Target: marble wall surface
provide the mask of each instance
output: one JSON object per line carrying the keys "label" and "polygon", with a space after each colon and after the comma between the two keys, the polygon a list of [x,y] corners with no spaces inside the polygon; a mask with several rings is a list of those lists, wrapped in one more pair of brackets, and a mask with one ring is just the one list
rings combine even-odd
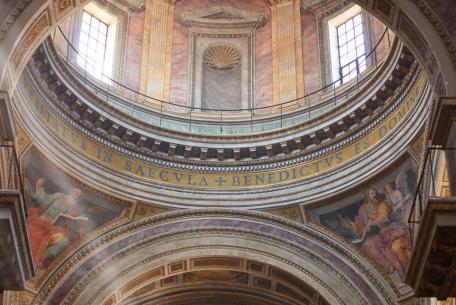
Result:
{"label": "marble wall surface", "polygon": [[[272,32],[271,10],[269,5],[263,0],[244,1],[240,0],[181,0],[176,3],[173,32],[172,55],[170,89],[170,101],[180,105],[187,105],[189,92],[188,84],[189,78],[189,72],[190,36],[188,28],[179,21],[183,12],[206,9],[217,6],[230,6],[242,10],[260,12],[267,18],[265,24],[256,30],[255,53],[255,70],[254,91],[255,107],[262,107],[272,105],[273,101]],[[304,85],[304,95],[320,90],[322,86],[322,70],[320,52],[318,32],[317,19],[314,13],[301,7],[301,26]],[[132,12],[129,21],[126,48],[125,62],[124,81],[127,86],[135,90],[139,90],[141,63],[141,52],[143,41],[144,17],[144,10]],[[372,41],[374,45],[381,37],[385,29],[385,25],[371,15],[371,23],[373,34]],[[383,59],[389,49],[386,37],[378,48],[377,60]],[[393,38],[393,33],[390,42]]]}
{"label": "marble wall surface", "polygon": [[189,33],[187,28],[178,21],[183,12],[188,11],[207,9],[216,6],[230,6],[242,10],[260,12],[267,18],[265,25],[256,31],[256,69],[255,74],[256,80],[255,84],[256,92],[256,106],[264,106],[272,103],[272,59],[270,6],[262,0],[243,1],[241,0],[183,0],[176,3],[173,43],[172,66],[171,78],[170,99],[172,102],[184,105],[187,105],[188,83],[188,70],[189,64],[188,60],[189,50]]}
{"label": "marble wall surface", "polygon": [[[377,61],[381,61],[387,54],[389,49],[388,40],[388,36],[384,36],[382,40],[382,35],[387,27],[379,20],[373,16],[371,14],[371,20],[373,35],[373,43],[372,48],[374,48],[375,47],[377,43],[379,43],[376,50],[376,55]],[[391,34],[390,39],[391,44],[393,40],[393,36]],[[366,51],[366,56],[370,51],[368,48]],[[381,39],[382,41],[380,42]]]}
{"label": "marble wall surface", "polygon": [[126,86],[132,89],[137,90],[139,89],[140,78],[141,60],[142,44],[143,40],[144,18],[144,10],[131,12],[129,20],[126,46],[125,59],[124,79]]}
{"label": "marble wall surface", "polygon": [[321,66],[319,54],[317,28],[315,15],[311,12],[309,12],[301,8],[302,43],[303,53],[303,62],[305,95],[321,89]]}

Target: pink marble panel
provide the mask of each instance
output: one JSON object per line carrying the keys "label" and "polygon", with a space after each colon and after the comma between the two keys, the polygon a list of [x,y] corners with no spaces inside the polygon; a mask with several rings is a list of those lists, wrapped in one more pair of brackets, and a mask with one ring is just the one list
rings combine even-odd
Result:
{"label": "pink marble panel", "polygon": [[189,36],[188,29],[179,22],[179,18],[183,12],[188,11],[207,9],[216,6],[230,6],[242,10],[260,12],[266,16],[267,20],[266,24],[261,28],[257,30],[256,37],[256,68],[255,76],[256,100],[256,106],[262,106],[272,104],[272,57],[271,34],[270,9],[268,4],[263,0],[253,0],[249,1],[239,0],[183,0],[177,2],[176,6],[174,27],[173,46],[173,53],[171,79],[170,98],[172,102],[184,105],[187,104],[188,87],[189,55]]}
{"label": "pink marble panel", "polygon": [[316,19],[314,14],[303,9],[301,9],[302,40],[303,56],[303,68],[304,78],[305,94],[308,94],[318,90],[321,88],[321,66],[318,45],[319,45],[317,32]]}
{"label": "pink marble panel", "polygon": [[142,11],[132,12],[129,19],[128,32],[126,46],[125,60],[124,79],[124,83],[130,88],[137,90],[139,89],[140,78],[141,60],[142,44],[143,40],[144,20],[144,10],[140,10]]}
{"label": "pink marble panel", "polygon": [[[71,25],[73,17],[74,16],[67,16],[59,25],[60,28],[63,33],[63,36],[59,29],[56,29],[56,33],[51,36],[53,37],[55,46],[60,53],[61,51],[61,54],[67,54],[68,44],[65,38],[66,36],[67,40],[70,36]],[[73,46],[77,46],[77,42],[73,42]]]}
{"label": "pink marble panel", "polygon": [[[385,35],[382,40],[382,36],[386,28],[386,26],[378,19],[371,15],[372,21],[372,25],[374,36],[372,48],[374,48],[377,44],[378,42],[378,45],[375,52],[377,60],[380,61],[387,55],[389,49],[388,42],[388,36]],[[366,54],[370,52],[372,50],[367,48],[366,53]],[[392,42],[392,38],[391,41],[389,42]]]}
{"label": "pink marble panel", "polygon": [[267,12],[268,16],[268,22],[262,27],[257,30],[256,43],[256,107],[261,107],[268,106],[273,104],[273,94],[272,55],[272,28],[269,14],[270,14],[269,7]]}

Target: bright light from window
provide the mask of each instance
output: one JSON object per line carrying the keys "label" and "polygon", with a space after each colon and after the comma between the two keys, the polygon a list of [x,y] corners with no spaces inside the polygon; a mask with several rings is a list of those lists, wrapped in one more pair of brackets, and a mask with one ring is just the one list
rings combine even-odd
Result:
{"label": "bright light from window", "polygon": [[77,63],[89,73],[99,79],[106,81],[106,77],[103,77],[104,65],[105,61],[108,29],[108,25],[104,23],[86,11],[83,11],[80,31],[79,36],[78,50]]}
{"label": "bright light from window", "polygon": [[355,77],[366,69],[365,44],[363,30],[363,22],[361,14],[358,14],[351,18],[344,23],[337,27],[337,45],[339,56],[339,73],[343,83]]}

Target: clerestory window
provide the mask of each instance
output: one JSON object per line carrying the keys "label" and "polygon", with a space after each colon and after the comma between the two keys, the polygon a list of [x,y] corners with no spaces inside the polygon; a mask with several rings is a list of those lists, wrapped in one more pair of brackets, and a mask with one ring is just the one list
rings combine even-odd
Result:
{"label": "clerestory window", "polygon": [[327,70],[326,79],[327,83],[333,83],[336,87],[355,78],[369,67],[375,60],[374,56],[368,57],[368,53],[372,46],[373,33],[372,32],[372,22],[367,14],[358,5],[353,5],[345,10],[329,16],[326,20],[327,38],[323,43],[328,48],[327,57],[329,70]]}
{"label": "clerestory window", "polygon": [[76,34],[75,39],[77,43],[77,48],[76,61],[79,66],[87,71],[87,73],[104,82],[108,82],[109,78],[112,78],[114,61],[117,27],[117,17],[104,10],[100,9],[94,3],[90,3],[84,7],[79,17],[79,30]]}
{"label": "clerestory window", "polygon": [[363,27],[363,22],[361,12],[355,16],[349,19],[337,27],[337,44],[339,64],[339,78],[344,83],[352,79],[365,70],[367,66],[366,64],[365,41]]}
{"label": "clerestory window", "polygon": [[83,11],[79,36],[77,63],[89,73],[99,79],[103,79],[103,75],[105,63],[106,55],[108,25],[86,11]]}

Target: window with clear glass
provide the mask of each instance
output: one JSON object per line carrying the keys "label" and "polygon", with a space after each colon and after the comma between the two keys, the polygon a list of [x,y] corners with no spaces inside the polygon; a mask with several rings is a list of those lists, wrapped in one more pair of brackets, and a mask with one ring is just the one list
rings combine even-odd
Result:
{"label": "window with clear glass", "polygon": [[342,79],[342,83],[344,83],[355,77],[366,69],[365,39],[364,39],[362,14],[358,14],[337,27],[337,44],[339,63],[339,69],[340,79]]}
{"label": "window with clear glass", "polygon": [[80,31],[79,36],[77,63],[89,73],[99,79],[104,80],[106,79],[103,75],[106,53],[107,38],[108,32],[108,25],[104,23],[86,11],[83,11]]}

